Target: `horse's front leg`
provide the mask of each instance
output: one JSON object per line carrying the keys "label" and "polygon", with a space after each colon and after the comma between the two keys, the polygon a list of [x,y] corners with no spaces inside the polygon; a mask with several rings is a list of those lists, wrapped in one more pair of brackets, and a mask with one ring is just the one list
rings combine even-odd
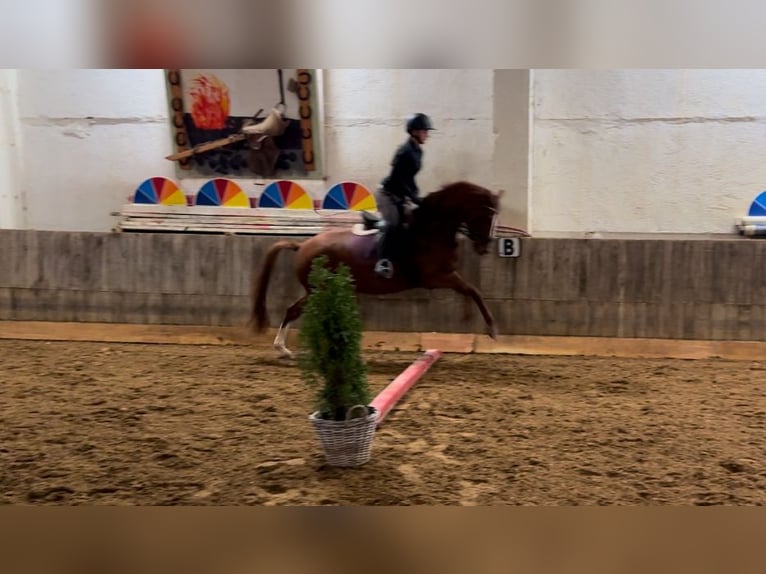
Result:
{"label": "horse's front leg", "polygon": [[480,293],[474,286],[463,279],[456,271],[450,274],[428,282],[427,288],[448,288],[453,290],[461,295],[472,299],[481,313],[487,326],[487,333],[492,339],[497,339],[497,328],[493,317],[486,305]]}

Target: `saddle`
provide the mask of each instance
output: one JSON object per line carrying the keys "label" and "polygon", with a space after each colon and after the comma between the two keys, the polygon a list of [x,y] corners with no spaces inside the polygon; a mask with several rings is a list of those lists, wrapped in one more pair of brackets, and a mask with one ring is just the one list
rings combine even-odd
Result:
{"label": "saddle", "polygon": [[352,233],[358,236],[368,236],[370,241],[368,249],[370,250],[368,256],[377,258],[382,256],[383,241],[390,241],[388,257],[394,262],[395,266],[400,268],[399,272],[414,281],[418,272],[413,267],[409,255],[403,246],[407,244],[407,237],[409,233],[409,227],[406,223],[397,230],[388,230],[383,217],[364,211],[361,212],[362,222],[352,227]]}
{"label": "saddle", "polygon": [[381,217],[366,211],[361,211],[362,223],[356,224],[352,227],[352,232],[356,235],[363,236],[381,233],[385,224]]}
{"label": "saddle", "polygon": [[384,223],[383,219],[379,216],[370,212],[366,211],[361,212],[363,223],[364,229],[372,229],[379,230],[382,223]]}

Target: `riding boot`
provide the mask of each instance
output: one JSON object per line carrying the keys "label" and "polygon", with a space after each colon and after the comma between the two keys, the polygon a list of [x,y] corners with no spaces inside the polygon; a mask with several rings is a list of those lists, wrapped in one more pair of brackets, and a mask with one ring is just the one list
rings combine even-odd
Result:
{"label": "riding boot", "polygon": [[380,276],[389,280],[393,275],[394,271],[393,263],[390,259],[390,255],[392,251],[392,245],[395,239],[395,230],[391,228],[387,228],[382,230],[382,235],[378,244],[378,260],[375,266],[375,272]]}

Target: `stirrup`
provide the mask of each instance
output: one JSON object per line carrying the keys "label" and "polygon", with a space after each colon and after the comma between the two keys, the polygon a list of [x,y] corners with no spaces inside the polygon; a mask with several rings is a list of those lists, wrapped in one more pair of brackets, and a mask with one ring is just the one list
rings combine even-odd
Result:
{"label": "stirrup", "polygon": [[374,269],[377,274],[389,280],[393,275],[394,271],[392,262],[388,259],[381,259],[377,261]]}

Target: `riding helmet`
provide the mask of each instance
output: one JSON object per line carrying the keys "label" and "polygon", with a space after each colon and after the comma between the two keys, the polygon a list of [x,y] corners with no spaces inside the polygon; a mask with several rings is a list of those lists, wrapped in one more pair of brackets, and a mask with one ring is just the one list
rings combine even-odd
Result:
{"label": "riding helmet", "polygon": [[428,116],[422,113],[417,113],[410,118],[407,122],[406,126],[407,132],[411,134],[415,130],[435,130],[430,119]]}

